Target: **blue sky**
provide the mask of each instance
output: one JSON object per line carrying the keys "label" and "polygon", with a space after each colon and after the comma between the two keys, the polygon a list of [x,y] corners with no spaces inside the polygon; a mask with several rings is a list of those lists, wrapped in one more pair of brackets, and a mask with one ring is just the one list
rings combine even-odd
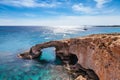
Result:
{"label": "blue sky", "polygon": [[66,26],[64,25],[70,26],[89,25],[118,25],[120,21],[120,0],[0,0],[0,25],[36,25],[53,26]]}

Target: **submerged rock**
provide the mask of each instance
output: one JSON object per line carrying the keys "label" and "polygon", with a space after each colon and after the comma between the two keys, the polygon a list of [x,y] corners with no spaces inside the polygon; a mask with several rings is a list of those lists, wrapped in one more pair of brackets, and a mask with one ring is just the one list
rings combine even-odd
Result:
{"label": "submerged rock", "polygon": [[[112,34],[97,34],[84,37],[76,38],[67,39],[58,41],[53,41],[47,42],[40,44],[38,44],[32,47],[29,51],[18,55],[18,57],[22,58],[33,59],[38,57],[42,54],[41,50],[44,48],[51,47],[55,47],[56,56],[57,56],[61,59],[63,64],[75,65],[78,64],[82,66],[83,68],[83,73],[85,70],[85,75],[89,75],[87,76],[93,79],[91,80],[119,80],[120,78],[120,34],[116,33]],[[80,71],[80,67],[78,67],[78,68]],[[75,68],[77,68],[77,67],[76,65]],[[70,70],[72,68],[71,66]]]}

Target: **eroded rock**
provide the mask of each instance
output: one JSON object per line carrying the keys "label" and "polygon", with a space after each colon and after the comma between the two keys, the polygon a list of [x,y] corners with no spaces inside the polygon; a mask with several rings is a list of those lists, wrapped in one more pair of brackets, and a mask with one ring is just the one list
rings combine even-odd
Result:
{"label": "eroded rock", "polygon": [[[56,41],[52,41],[40,44],[38,44],[32,47],[29,51],[22,54],[19,54],[18,57],[23,58],[32,59],[36,58],[40,56],[42,52],[41,53],[41,49],[49,47],[54,47],[56,48],[55,53],[56,51],[56,56],[59,56],[63,62],[63,64],[70,64],[72,61],[72,65],[79,64],[85,69],[85,74],[88,74],[88,77],[91,73],[93,74],[95,73],[94,77],[96,75],[98,76],[100,80],[119,80],[120,78],[120,34],[116,33],[114,34],[100,34],[92,35],[84,37],[68,39],[64,40]],[[75,56],[71,58],[70,57],[71,54]],[[76,56],[77,58],[74,62],[75,57]],[[92,79],[95,80],[97,79]],[[93,71],[90,71],[91,70]]]}

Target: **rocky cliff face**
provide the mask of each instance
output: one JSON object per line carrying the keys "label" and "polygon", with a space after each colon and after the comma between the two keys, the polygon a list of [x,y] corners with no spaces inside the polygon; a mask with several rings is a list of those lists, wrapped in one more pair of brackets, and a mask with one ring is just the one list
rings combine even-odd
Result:
{"label": "rocky cliff face", "polygon": [[118,33],[114,34],[100,34],[92,35],[84,37],[68,39],[64,40],[56,41],[52,41],[41,44],[38,44],[34,46],[30,49],[31,50],[22,54],[19,54],[18,57],[22,58],[26,58],[31,59],[36,58],[42,54],[41,49],[49,47],[55,47],[56,49],[56,56],[60,57],[63,62],[63,64],[68,64],[73,65],[80,64],[83,68],[82,70],[86,71],[85,73],[89,74],[89,75],[91,78],[90,74],[92,74],[88,71],[93,70],[95,74],[94,76],[96,76],[94,80],[98,80],[98,76],[100,80],[119,80],[120,78],[120,34],[116,34]]}

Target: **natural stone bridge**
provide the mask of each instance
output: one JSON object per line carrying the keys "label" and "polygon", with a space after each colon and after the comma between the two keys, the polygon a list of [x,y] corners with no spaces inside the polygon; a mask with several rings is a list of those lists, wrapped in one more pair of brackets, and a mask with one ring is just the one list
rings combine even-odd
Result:
{"label": "natural stone bridge", "polygon": [[[76,73],[76,72],[81,70],[85,73],[84,74],[87,74],[89,79],[98,80],[119,80],[120,78],[120,34],[116,33],[114,34],[102,34],[92,35],[84,37],[68,39],[65,40],[55,41],[46,42],[41,44],[38,44],[32,47],[28,52],[24,52],[24,53],[18,55],[18,57],[28,59],[34,59],[39,57],[42,53],[41,49],[42,50],[44,48],[51,47],[55,47],[56,51],[55,49],[56,56],[60,58],[65,65],[67,64],[71,65],[70,67],[72,71]],[[83,74],[81,75],[85,76]]]}

